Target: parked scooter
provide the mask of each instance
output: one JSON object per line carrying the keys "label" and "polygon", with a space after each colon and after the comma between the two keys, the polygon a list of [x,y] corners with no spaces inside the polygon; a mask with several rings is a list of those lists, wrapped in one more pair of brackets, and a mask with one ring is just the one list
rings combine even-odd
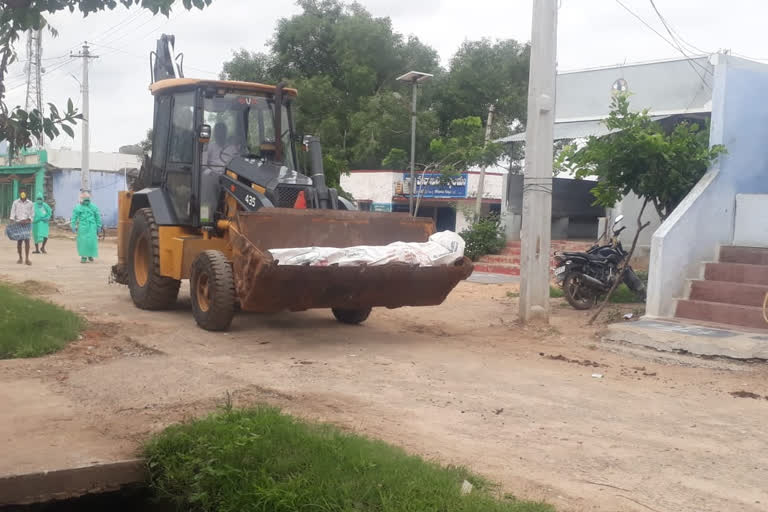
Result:
{"label": "parked scooter", "polygon": [[613,235],[609,244],[601,245],[597,243],[585,252],[571,252],[555,253],[556,266],[554,272],[557,281],[563,290],[565,298],[572,307],[578,310],[586,310],[592,308],[600,297],[604,295],[613,285],[616,279],[622,279],[629,289],[636,293],[643,301],[645,297],[645,286],[631,267],[627,266],[623,275],[619,276],[620,268],[628,254],[623,248],[618,236],[624,230],[625,226],[618,227],[624,216],[620,215],[615,220],[613,226]]}

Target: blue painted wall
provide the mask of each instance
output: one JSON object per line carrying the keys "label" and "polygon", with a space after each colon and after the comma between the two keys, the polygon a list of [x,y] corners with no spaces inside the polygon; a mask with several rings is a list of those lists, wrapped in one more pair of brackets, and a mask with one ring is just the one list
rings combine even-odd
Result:
{"label": "blue painted wall", "polygon": [[[117,172],[108,172],[90,171],[92,201],[99,209],[103,218],[103,222],[106,227],[113,228],[117,226],[118,213],[117,198],[118,192],[125,190],[125,179],[124,174]],[[81,178],[81,170],[65,170],[51,172],[54,198],[56,202],[54,216],[69,219],[75,206],[79,201]]]}
{"label": "blue painted wall", "polygon": [[757,194],[768,194],[768,104],[763,97],[768,85],[768,65],[748,61],[730,56],[719,55],[715,70],[710,137],[710,144],[724,144],[728,153],[720,157],[708,172],[652,236],[646,315],[659,317],[674,316],[676,299],[685,296],[685,279],[700,277],[702,261],[716,261],[718,245],[733,243],[736,195],[740,193]]}

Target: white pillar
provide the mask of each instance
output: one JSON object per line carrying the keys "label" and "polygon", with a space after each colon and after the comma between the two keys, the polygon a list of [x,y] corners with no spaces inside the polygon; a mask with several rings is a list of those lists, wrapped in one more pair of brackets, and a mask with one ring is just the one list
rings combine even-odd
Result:
{"label": "white pillar", "polygon": [[555,96],[557,25],[557,0],[533,0],[533,7],[530,68],[529,77],[528,106],[523,203],[523,220],[521,238],[521,282],[519,308],[519,315],[522,322],[537,321],[549,322],[549,293],[551,234],[551,221],[553,154],[553,131]]}

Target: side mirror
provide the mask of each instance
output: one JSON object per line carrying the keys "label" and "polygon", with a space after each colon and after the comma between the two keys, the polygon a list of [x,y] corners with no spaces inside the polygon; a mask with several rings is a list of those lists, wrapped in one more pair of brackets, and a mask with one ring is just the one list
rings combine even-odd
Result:
{"label": "side mirror", "polygon": [[211,138],[211,132],[212,134],[211,126],[207,124],[200,125],[199,136],[199,143],[208,143]]}
{"label": "side mirror", "polygon": [[624,218],[624,215],[619,215],[614,221],[614,226],[619,224]]}

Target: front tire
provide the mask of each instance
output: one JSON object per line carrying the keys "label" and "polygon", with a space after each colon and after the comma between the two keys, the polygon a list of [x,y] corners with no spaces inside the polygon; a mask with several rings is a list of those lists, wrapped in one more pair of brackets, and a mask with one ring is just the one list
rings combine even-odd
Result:
{"label": "front tire", "polygon": [[341,323],[356,325],[365,321],[369,316],[373,308],[355,309],[352,310],[348,309],[333,308],[332,311],[335,318]]}
{"label": "front tire", "polygon": [[199,254],[194,261],[191,268],[190,291],[193,314],[198,325],[204,329],[211,331],[223,331],[229,328],[235,313],[235,290],[233,272],[231,263],[222,252],[214,250],[208,250]]}
{"label": "front tire", "polygon": [[160,272],[160,260],[159,231],[151,209],[144,208],[137,211],[133,218],[128,250],[128,283],[132,300],[137,307],[147,310],[162,310],[170,308],[177,300],[180,285],[180,281],[169,277],[162,276]]}
{"label": "front tire", "polygon": [[595,305],[597,298],[597,294],[582,282],[581,274],[577,272],[569,272],[565,277],[562,286],[566,300],[575,310],[586,310],[590,309]]}

